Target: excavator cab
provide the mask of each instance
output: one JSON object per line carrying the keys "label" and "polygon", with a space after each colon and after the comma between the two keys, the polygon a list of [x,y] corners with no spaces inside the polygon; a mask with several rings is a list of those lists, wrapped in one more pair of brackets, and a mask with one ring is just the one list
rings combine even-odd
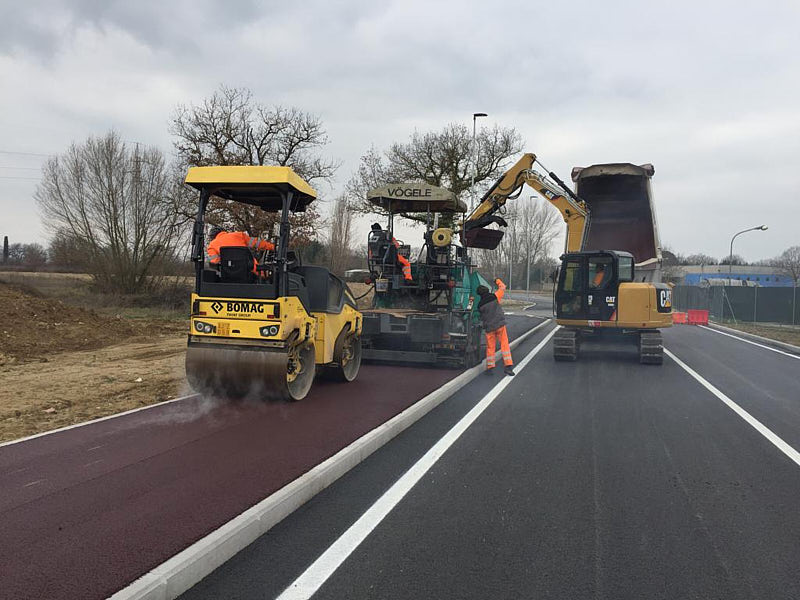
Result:
{"label": "excavator cab", "polygon": [[633,257],[630,253],[614,251],[602,252],[584,252],[564,254],[561,258],[562,262],[555,297],[556,314],[558,319],[572,319],[604,321],[616,320],[617,302],[620,283],[633,281]]}
{"label": "excavator cab", "polygon": [[[185,182],[200,192],[193,233],[192,259],[195,264],[195,288],[191,298],[190,328],[186,358],[186,375],[194,391],[229,397],[247,396],[299,400],[306,396],[318,371],[327,372],[344,381],[354,380],[360,368],[362,318],[353,296],[344,282],[323,267],[303,266],[293,251],[288,250],[291,238],[290,213],[306,210],[316,196],[315,191],[288,167],[256,166],[220,166],[190,168]],[[265,211],[279,214],[279,234],[274,250],[255,257],[249,247],[223,246],[220,250],[220,264],[218,269],[205,266],[204,217],[212,196],[234,203],[245,203]]]}
{"label": "excavator cab", "polygon": [[671,326],[671,289],[667,284],[635,282],[635,257],[628,251],[584,251],[567,253],[561,256],[562,262],[554,295],[554,304],[557,322],[561,326],[554,338],[554,359],[561,361],[575,361],[578,357],[581,339],[602,334],[624,335],[639,342],[640,363],[661,364],[663,347],[659,328]]}

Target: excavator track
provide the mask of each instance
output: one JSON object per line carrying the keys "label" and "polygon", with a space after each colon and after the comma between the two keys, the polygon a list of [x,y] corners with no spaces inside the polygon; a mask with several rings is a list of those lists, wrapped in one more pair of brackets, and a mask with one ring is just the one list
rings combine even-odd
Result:
{"label": "excavator track", "polygon": [[639,349],[640,363],[645,364],[657,364],[659,365],[663,363],[663,342],[660,330],[652,330],[650,331],[642,331],[639,335]]}
{"label": "excavator track", "polygon": [[571,329],[562,327],[557,330],[553,338],[553,343],[554,359],[557,361],[576,361],[578,357],[580,344],[579,331],[575,329]]}
{"label": "excavator track", "polygon": [[234,398],[272,399],[294,401],[300,400],[306,396],[313,382],[315,371],[314,345],[295,346],[287,350],[225,348],[209,346],[189,346],[186,355],[186,371],[189,384],[197,392],[219,397]]}

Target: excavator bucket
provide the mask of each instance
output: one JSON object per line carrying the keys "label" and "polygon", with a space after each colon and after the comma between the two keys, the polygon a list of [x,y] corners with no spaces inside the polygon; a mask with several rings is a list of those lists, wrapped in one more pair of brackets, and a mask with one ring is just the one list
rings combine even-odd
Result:
{"label": "excavator bucket", "polygon": [[501,241],[504,235],[504,231],[497,229],[488,229],[480,227],[467,230],[462,236],[462,242],[466,247],[493,250],[497,248]]}

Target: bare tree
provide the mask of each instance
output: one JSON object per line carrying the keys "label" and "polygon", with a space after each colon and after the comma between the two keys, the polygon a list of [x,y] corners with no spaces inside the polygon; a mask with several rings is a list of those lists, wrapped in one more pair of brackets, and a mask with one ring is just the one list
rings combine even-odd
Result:
{"label": "bare tree", "polygon": [[[473,158],[471,153],[472,131],[465,125],[450,123],[439,132],[414,133],[407,143],[394,142],[383,155],[373,147],[362,157],[358,168],[346,185],[346,192],[354,210],[361,213],[381,213],[376,207],[367,202],[366,195],[371,188],[395,182],[422,182],[451,189],[459,199],[466,200],[466,193],[470,188],[473,169]],[[522,150],[522,138],[515,128],[481,128],[476,138],[477,147],[475,183],[478,187],[484,182],[498,178],[505,170],[512,157]]]}
{"label": "bare tree", "polygon": [[547,257],[553,242],[558,235],[562,221],[560,215],[543,199],[533,198],[523,205],[520,216],[521,244],[522,255],[519,260],[525,260],[525,287],[528,287],[527,283],[530,276],[530,268],[538,264]]}
{"label": "bare tree", "polygon": [[731,256],[727,256],[719,261],[720,265],[745,266],[748,264],[744,259],[744,258],[739,255],[735,254]]}
{"label": "bare tree", "polygon": [[333,204],[329,227],[329,266],[331,271],[341,274],[351,254],[352,234],[352,214],[345,195],[339,195]]}
{"label": "bare tree", "polygon": [[[720,263],[717,258],[705,254],[699,253],[698,253],[685,256],[680,264],[693,265],[715,265]],[[680,258],[682,255],[676,255]]]}
{"label": "bare tree", "polygon": [[800,246],[792,246],[784,251],[781,255],[774,259],[772,263],[779,271],[792,279],[794,287],[797,287],[800,280]]}
{"label": "bare tree", "polygon": [[25,244],[21,243],[10,244],[8,264],[30,268],[35,270],[45,265],[47,261],[47,253],[45,249],[41,244],[35,243]]}
{"label": "bare tree", "polygon": [[[289,166],[308,182],[330,180],[338,167],[337,163],[320,155],[320,151],[329,141],[320,117],[292,107],[269,106],[256,102],[248,89],[221,86],[214,94],[197,105],[179,105],[173,114],[170,131],[176,137],[175,148],[184,166],[234,165],[268,165]],[[208,219],[210,223],[230,229],[249,231],[255,233],[272,230],[276,222],[276,217],[250,205],[231,203],[215,197],[209,205]],[[311,207],[304,213],[297,213],[292,218],[294,245],[303,245],[313,238],[319,221],[319,214]],[[184,198],[184,214],[192,214],[194,197]]]}
{"label": "bare tree", "polygon": [[122,141],[117,133],[111,132],[102,137],[91,137],[83,144],[74,144],[62,155],[49,159],[43,167],[42,180],[35,194],[45,225],[56,233],[70,238],[86,255],[86,261],[95,280],[102,288],[123,293],[143,292],[152,289],[159,283],[151,276],[152,267],[165,257],[171,256],[180,238],[179,220],[169,195],[170,184],[163,155],[157,148],[131,148]]}
{"label": "bare tree", "polygon": [[482,268],[491,278],[500,277],[507,284],[517,288],[527,288],[527,280],[547,259],[553,242],[558,235],[562,221],[558,212],[545,201],[533,196],[529,199],[520,198],[507,203],[504,217],[509,225],[501,242],[497,249],[477,251]]}

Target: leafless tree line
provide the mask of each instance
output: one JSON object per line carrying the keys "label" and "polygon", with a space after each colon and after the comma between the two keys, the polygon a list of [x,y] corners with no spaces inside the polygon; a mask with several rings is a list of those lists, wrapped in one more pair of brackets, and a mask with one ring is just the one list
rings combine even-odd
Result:
{"label": "leafless tree line", "polygon": [[[44,221],[53,234],[50,248],[51,260],[78,265],[92,273],[100,286],[122,292],[140,292],[157,284],[158,265],[181,259],[188,244],[187,226],[196,211],[197,193],[183,184],[187,167],[217,165],[287,165],[312,184],[330,181],[339,164],[322,153],[329,140],[320,117],[293,107],[269,106],[256,101],[249,89],[222,87],[198,104],[179,105],[172,116],[170,130],[174,136],[175,160],[169,162],[160,150],[124,142],[115,131],[71,146],[64,154],[51,159],[44,165],[42,181],[35,195]],[[342,194],[333,201],[327,220],[312,207],[293,216],[293,245],[323,257],[335,272],[353,264],[353,221],[359,214],[381,212],[365,200],[369,189],[392,182],[420,181],[450,189],[466,203],[473,174],[478,191],[495,180],[522,147],[521,137],[514,128],[481,128],[473,146],[472,133],[465,125],[449,124],[440,131],[412,134],[407,141],[392,143],[384,153],[372,148],[364,155]],[[485,263],[494,266],[513,257],[530,256],[532,265],[548,251],[556,216],[537,204],[522,203],[519,214],[498,253],[485,255]],[[254,207],[214,198],[206,215],[209,224],[256,234],[274,231],[276,217]]]}
{"label": "leafless tree line", "polygon": [[117,133],[112,132],[104,136],[89,139],[82,145],[73,144],[63,155],[49,159],[44,165],[42,181],[35,194],[44,223],[57,236],[69,236],[82,251],[88,266],[97,283],[104,288],[129,293],[151,289],[156,283],[151,276],[155,263],[172,254],[178,242],[179,219],[169,193],[171,184],[162,153],[154,148],[132,147],[122,141]]}
{"label": "leafless tree line", "polygon": [[421,133],[415,132],[407,142],[394,142],[384,153],[373,147],[362,156],[355,172],[345,186],[345,193],[355,212],[363,214],[383,214],[382,210],[367,202],[368,190],[393,182],[421,182],[450,189],[461,200],[469,205],[468,191],[471,185],[473,175],[478,190],[501,175],[514,156],[522,150],[521,135],[513,128],[481,128],[472,145],[472,133],[466,125],[451,123],[438,132]]}
{"label": "leafless tree line", "polygon": [[549,257],[553,242],[561,231],[562,221],[558,212],[544,200],[535,197],[527,198],[521,196],[506,204],[506,211],[504,217],[509,224],[504,237],[497,249],[493,251],[485,250],[479,251],[479,262],[485,272],[493,278],[500,277],[506,284],[519,289],[527,288],[529,279],[533,288],[533,283],[547,278],[556,263]]}

